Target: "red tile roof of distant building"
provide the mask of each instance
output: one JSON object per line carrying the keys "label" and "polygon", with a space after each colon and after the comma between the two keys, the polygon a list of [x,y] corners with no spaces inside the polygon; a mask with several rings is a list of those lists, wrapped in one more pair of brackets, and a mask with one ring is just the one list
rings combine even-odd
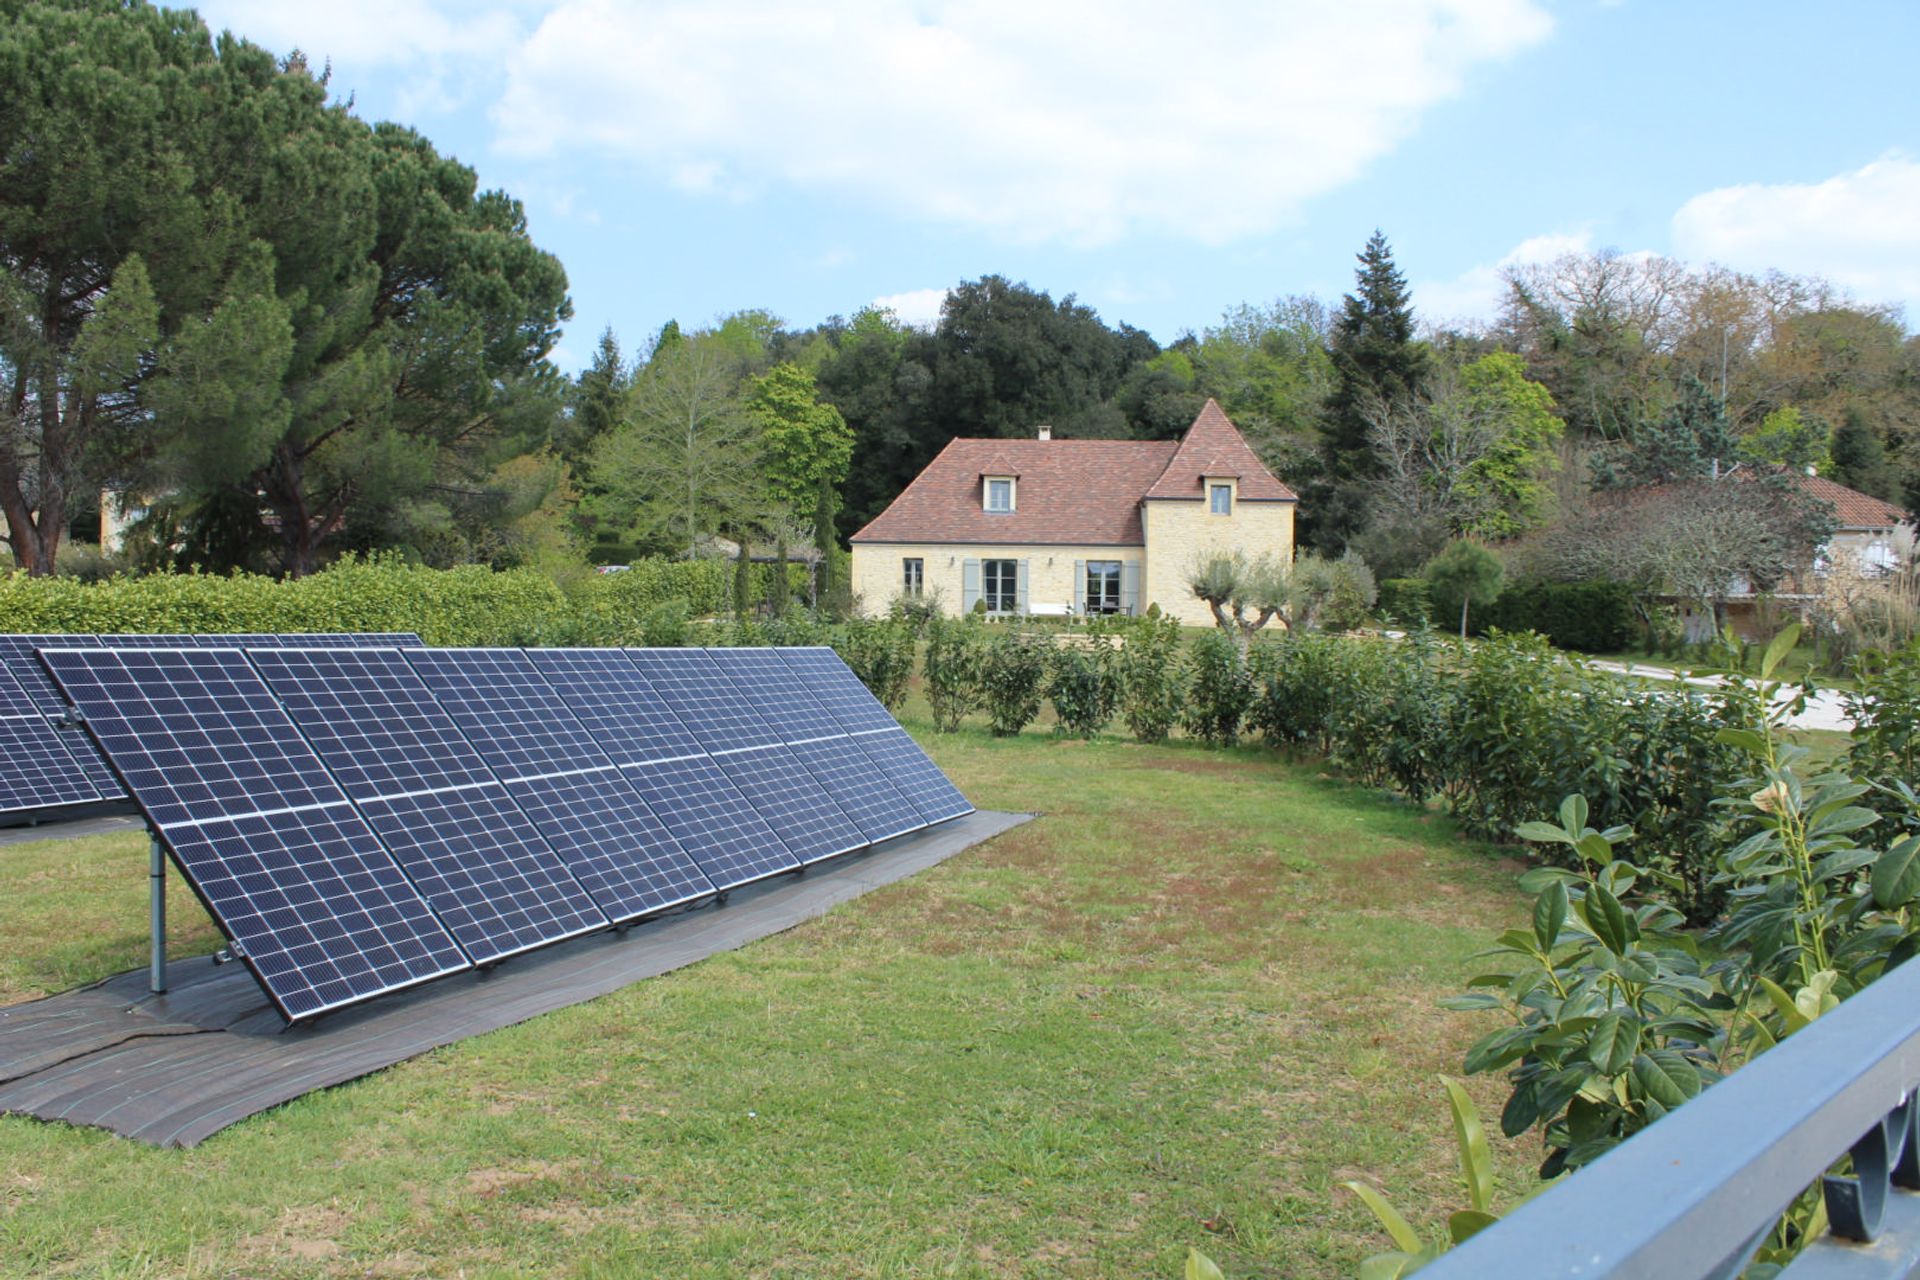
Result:
{"label": "red tile roof of distant building", "polygon": [[[1209,400],[1181,442],[1048,439],[955,438],[878,517],[852,536],[855,542],[1025,544],[1142,545],[1141,502],[1148,498],[1201,498],[1202,476],[1235,476],[1241,501],[1297,501],[1296,496],[1267,470],[1214,401]],[[984,511],[983,480],[990,475],[1016,477],[1014,511],[998,514]]]}

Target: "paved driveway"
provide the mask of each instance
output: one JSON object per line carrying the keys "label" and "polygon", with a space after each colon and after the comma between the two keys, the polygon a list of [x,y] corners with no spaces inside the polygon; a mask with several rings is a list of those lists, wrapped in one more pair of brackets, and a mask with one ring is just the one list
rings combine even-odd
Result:
{"label": "paved driveway", "polygon": [[[1809,696],[1803,710],[1788,721],[1795,728],[1850,733],[1854,725],[1845,710],[1840,694],[1830,690],[1817,690]],[[1717,687],[1724,683],[1724,678],[1712,675],[1687,676],[1669,668],[1595,660],[1591,665],[1597,669],[1651,679],[1680,680],[1701,687]],[[1783,689],[1784,696],[1790,698],[1799,692],[1797,687],[1788,686]]]}

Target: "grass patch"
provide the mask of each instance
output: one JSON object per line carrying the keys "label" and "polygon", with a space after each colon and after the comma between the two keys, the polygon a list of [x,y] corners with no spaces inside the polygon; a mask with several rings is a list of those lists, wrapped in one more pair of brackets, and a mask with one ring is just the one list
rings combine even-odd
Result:
{"label": "grass patch", "polygon": [[[1042,811],[1039,821],[785,934],[537,1021],[468,1041],[242,1123],[189,1152],[159,1152],[93,1131],[0,1119],[0,1276],[744,1276],[1177,1277],[1188,1244],[1200,1245],[1236,1277],[1346,1277],[1385,1242],[1338,1180],[1375,1177],[1411,1217],[1430,1226],[1460,1201],[1437,1072],[1453,1070],[1485,1021],[1434,1007],[1472,971],[1471,954],[1521,913],[1512,864],[1455,838],[1446,821],[1261,752],[1053,740],[1034,732],[1006,741],[971,732],[923,740],[980,806]],[[144,959],[144,841],[119,836],[18,846],[0,853],[4,999],[20,998],[133,967]],[[1530,1186],[1533,1151],[1496,1143],[1507,1202]],[[183,902],[173,932],[184,945],[212,945],[211,929]],[[1484,1111],[1497,1113],[1500,1082],[1474,1081]]]}

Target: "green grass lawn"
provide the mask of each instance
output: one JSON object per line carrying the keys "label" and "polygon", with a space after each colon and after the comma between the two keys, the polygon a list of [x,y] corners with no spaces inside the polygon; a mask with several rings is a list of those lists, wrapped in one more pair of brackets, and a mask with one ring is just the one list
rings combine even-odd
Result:
{"label": "green grass lawn", "polygon": [[[93,1131],[0,1118],[0,1276],[1175,1277],[1191,1244],[1238,1277],[1345,1277],[1386,1243],[1338,1180],[1371,1177],[1428,1230],[1459,1202],[1446,1109],[1435,1080],[1490,1023],[1434,1007],[1476,969],[1470,956],[1522,913],[1510,861],[1456,840],[1445,821],[1260,752],[1057,741],[1033,732],[1008,742],[972,733],[927,740],[937,759],[982,807],[1042,811],[1041,820],[776,938],[518,1027],[474,1039],[238,1124],[191,1152],[159,1151]],[[0,849],[0,1001],[27,998],[140,964],[145,954],[144,841],[116,836]],[[1495,1142],[1507,1201],[1530,1186],[1534,1148]],[[212,932],[183,897],[173,927],[181,948],[211,944]],[[1471,1083],[1489,1116],[1505,1096],[1498,1080]]]}

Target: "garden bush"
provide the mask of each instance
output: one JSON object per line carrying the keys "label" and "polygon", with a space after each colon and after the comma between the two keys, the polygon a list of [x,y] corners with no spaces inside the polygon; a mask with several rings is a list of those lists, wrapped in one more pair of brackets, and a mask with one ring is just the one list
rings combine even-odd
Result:
{"label": "garden bush", "polygon": [[894,619],[872,620],[852,618],[835,628],[830,641],[836,651],[873,695],[892,712],[904,703],[913,673],[917,631],[911,623]]}
{"label": "garden bush", "polygon": [[1183,727],[1205,742],[1216,745],[1235,745],[1242,723],[1252,701],[1253,687],[1246,656],[1232,637],[1218,630],[1206,632],[1196,638],[1186,654],[1187,696],[1183,714]]}
{"label": "garden bush", "polygon": [[[681,600],[690,616],[710,615],[725,608],[728,565],[719,561],[643,560],[622,573],[590,575],[564,593],[549,577],[533,569],[495,570],[478,564],[439,570],[405,562],[394,556],[348,557],[307,578],[283,580],[248,574],[161,573],[88,582],[65,577],[33,578],[18,573],[0,577],[0,620],[12,632],[185,633],[340,631],[413,631],[433,645],[644,644],[648,617],[660,606]],[[771,566],[756,566],[760,585],[770,582]]]}
{"label": "garden bush", "polygon": [[1047,695],[1057,717],[1057,733],[1090,739],[1107,726],[1115,716],[1121,699],[1120,657],[1106,629],[1094,623],[1085,636],[1065,637],[1051,647]]}
{"label": "garden bush", "polygon": [[955,732],[967,714],[981,706],[983,693],[981,684],[983,652],[986,644],[984,624],[972,619],[956,620],[937,618],[928,625],[923,666],[923,685],[936,731]]}
{"label": "garden bush", "polygon": [[1492,630],[1538,632],[1559,648],[1589,653],[1621,652],[1644,635],[1634,610],[1632,591],[1623,583],[1602,580],[1571,582],[1536,582],[1507,586],[1493,603],[1479,609],[1472,619],[1472,630],[1482,635]]}
{"label": "garden bush", "polygon": [[1458,654],[1454,645],[1418,634],[1402,642],[1374,641],[1351,644],[1340,654],[1331,697],[1334,747],[1329,754],[1336,765],[1370,785],[1393,789],[1417,804],[1444,788],[1452,765],[1461,683],[1454,674]]}
{"label": "garden bush", "polygon": [[1861,802],[1887,815],[1904,813],[1908,808],[1899,788],[1920,786],[1920,643],[1913,643],[1890,654],[1860,655],[1853,664],[1858,677],[1855,689],[1842,693],[1843,703],[1854,725],[1847,760],[1848,772],[1875,788]]}
{"label": "garden bush", "polygon": [[1122,631],[1119,670],[1123,722],[1139,741],[1154,743],[1163,741],[1177,722],[1185,695],[1184,672],[1180,656],[1181,630],[1177,620],[1161,616],[1156,607]]}
{"label": "garden bush", "polygon": [[1015,736],[1037,716],[1042,706],[1050,643],[1008,626],[997,628],[993,639],[985,645],[978,664],[980,694],[989,718],[991,732],[997,736]]}
{"label": "garden bush", "polygon": [[1411,630],[1424,628],[1432,623],[1432,605],[1426,581],[1420,578],[1383,579],[1378,585],[1376,612],[1389,625]]}

